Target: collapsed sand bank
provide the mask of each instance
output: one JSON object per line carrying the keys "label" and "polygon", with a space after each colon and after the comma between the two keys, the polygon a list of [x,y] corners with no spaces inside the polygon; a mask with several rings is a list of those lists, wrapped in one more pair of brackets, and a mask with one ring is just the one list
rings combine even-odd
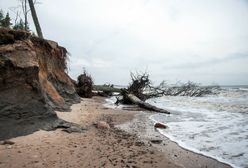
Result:
{"label": "collapsed sand bank", "polygon": [[0,140],[7,138],[12,138],[18,136],[29,134],[42,128],[47,129],[55,126],[53,125],[59,122],[56,114],[54,111],[55,109],[64,110],[68,110],[71,104],[80,101],[79,97],[76,93],[73,83],[67,73],[67,52],[64,47],[60,46],[56,42],[48,40],[40,39],[31,35],[29,32],[0,28]]}

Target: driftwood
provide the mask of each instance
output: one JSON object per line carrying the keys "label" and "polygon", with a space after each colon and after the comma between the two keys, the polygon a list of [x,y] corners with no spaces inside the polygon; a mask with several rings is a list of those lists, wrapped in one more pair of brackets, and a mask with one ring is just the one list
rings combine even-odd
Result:
{"label": "driftwood", "polygon": [[139,74],[139,73],[135,74],[131,73],[131,77],[132,81],[128,87],[126,92],[133,94],[140,99],[144,101],[148,99],[156,97],[169,96],[182,96],[199,97],[210,94],[217,94],[219,89],[219,85],[211,86],[202,86],[199,84],[189,81],[185,83],[178,82],[177,84],[173,85],[173,86],[168,84],[164,81],[161,82],[158,86],[154,86],[149,78],[149,74],[147,73],[143,73]]}
{"label": "driftwood", "polygon": [[166,110],[162,109],[145,102],[148,99],[156,97],[169,96],[193,96],[197,97],[202,96],[208,94],[214,94],[218,90],[218,86],[201,86],[195,83],[191,82],[189,82],[172,86],[168,85],[164,82],[163,82],[158,86],[154,86],[149,78],[149,74],[145,72],[145,73],[138,74],[140,73],[135,74],[131,73],[131,78],[132,80],[128,87],[126,88],[121,89],[120,95],[122,96],[117,97],[116,105],[120,104],[118,103],[127,104],[135,104],[142,108],[149,110],[158,112],[163,113],[169,114],[171,113]]}
{"label": "driftwood", "polygon": [[115,95],[113,94],[115,93],[120,93],[121,91],[121,89],[116,88],[112,85],[95,85],[94,84],[93,89],[96,94],[96,95],[106,97]]}
{"label": "driftwood", "polygon": [[139,99],[139,98],[132,94],[127,94],[126,97],[131,102],[134,104],[135,104],[141,107],[142,108],[152,111],[158,112],[161,113],[170,114],[170,112],[168,112],[168,111],[157,107],[143,101]]}
{"label": "driftwood", "polygon": [[152,98],[152,97],[171,96],[182,96],[199,97],[210,94],[217,94],[220,87],[218,85],[208,86],[202,86],[199,84],[189,81],[185,83],[181,83],[179,82],[173,86],[168,85],[164,80],[163,82],[161,82],[159,86],[149,86],[149,93],[147,97]]}

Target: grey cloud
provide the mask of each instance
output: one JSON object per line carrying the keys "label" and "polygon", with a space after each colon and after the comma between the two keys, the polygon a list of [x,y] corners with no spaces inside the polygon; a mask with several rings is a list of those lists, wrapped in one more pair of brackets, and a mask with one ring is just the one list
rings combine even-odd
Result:
{"label": "grey cloud", "polygon": [[231,61],[235,60],[244,59],[248,59],[248,53],[233,53],[235,54],[230,54],[230,55],[226,57],[220,58],[208,59],[210,60],[204,61],[190,62],[178,65],[170,66],[166,66],[163,68],[168,69],[190,69],[201,68],[206,66],[210,66],[214,65]]}
{"label": "grey cloud", "polygon": [[[127,84],[129,80],[129,71],[144,70],[147,66],[153,80],[154,77],[158,82],[164,79],[173,80],[195,80],[202,83],[205,83],[214,81],[221,84],[231,84],[237,82],[247,84],[247,63],[248,21],[247,0],[217,0],[201,0],[197,1],[187,0],[139,0],[135,1],[131,0],[82,0],[75,0],[72,2],[65,0],[42,0],[43,4],[36,7],[45,37],[56,41],[68,49],[71,54],[70,73],[74,78],[82,71],[82,67],[85,65],[94,78],[96,83],[101,83],[110,82],[122,84]],[[12,6],[16,6],[18,0],[0,0],[0,5],[5,11]],[[235,74],[235,79],[230,77],[230,73]],[[219,58],[212,58],[216,54]],[[35,30],[32,23],[31,28]],[[204,74],[208,78],[203,78]]]}

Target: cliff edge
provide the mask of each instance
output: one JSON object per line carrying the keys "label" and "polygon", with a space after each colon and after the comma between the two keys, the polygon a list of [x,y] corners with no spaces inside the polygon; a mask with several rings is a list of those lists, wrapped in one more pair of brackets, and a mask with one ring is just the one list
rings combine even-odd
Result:
{"label": "cliff edge", "polygon": [[0,139],[8,138],[30,133],[39,129],[44,129],[54,127],[54,123],[58,123],[58,118],[54,110],[68,110],[71,104],[81,101],[79,97],[76,93],[74,86],[71,79],[66,72],[67,68],[67,53],[66,49],[60,46],[54,41],[45,40],[31,36],[28,32],[20,31],[15,31],[7,29],[0,29]]}

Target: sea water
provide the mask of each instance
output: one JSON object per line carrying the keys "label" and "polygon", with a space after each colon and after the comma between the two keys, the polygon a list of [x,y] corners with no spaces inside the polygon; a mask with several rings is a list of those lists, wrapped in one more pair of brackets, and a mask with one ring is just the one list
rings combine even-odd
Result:
{"label": "sea water", "polygon": [[[170,115],[158,113],[149,117],[155,122],[160,122],[165,124],[169,127],[166,129],[160,129],[159,132],[177,143],[182,147],[192,151],[198,153],[214,158],[222,162],[227,163],[234,167],[240,167],[244,168],[248,167],[248,86],[236,87],[222,87],[219,92],[219,94],[200,97],[174,96],[167,96],[146,100],[151,104],[166,109],[172,113]],[[107,100],[106,106],[113,108],[121,108],[124,106],[115,106],[116,97],[112,97]]]}
{"label": "sea water", "polygon": [[150,115],[150,119],[156,122],[160,122],[167,125],[169,129],[159,130],[159,132],[174,141],[184,148],[188,149],[195,152],[200,153],[231,165],[234,167],[248,167],[248,87],[223,87],[218,95],[210,95],[202,97],[171,96],[166,96],[158,98],[154,98],[147,101],[148,102],[159,107],[166,109],[172,113],[171,115],[161,114]]}

